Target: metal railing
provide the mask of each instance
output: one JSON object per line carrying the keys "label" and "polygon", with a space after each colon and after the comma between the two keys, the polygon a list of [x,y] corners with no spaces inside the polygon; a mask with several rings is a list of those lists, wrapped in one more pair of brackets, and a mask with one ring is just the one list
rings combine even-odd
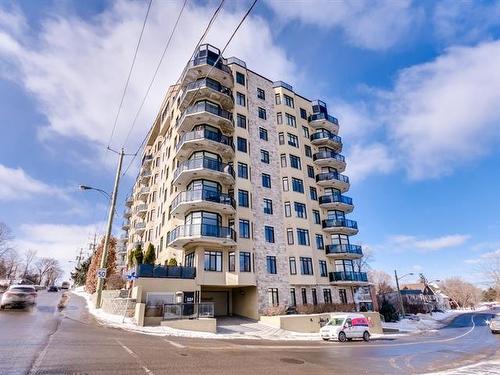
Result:
{"label": "metal railing", "polygon": [[169,278],[190,279],[194,279],[196,276],[196,267],[176,266],[168,266],[148,264],[140,264],[135,268],[136,276],[140,277],[161,278]]}
{"label": "metal railing", "polygon": [[178,226],[174,229],[167,233],[167,243],[170,243],[176,239],[180,237],[198,237],[202,236],[218,238],[225,239],[230,239],[236,242],[236,233],[233,228],[210,224],[187,224]]}
{"label": "metal railing", "polygon": [[338,160],[342,162],[345,162],[345,158],[343,155],[336,153],[332,151],[320,151],[314,154],[313,155],[313,161],[325,159],[334,159]]}
{"label": "metal railing", "polygon": [[134,225],[134,229],[139,230],[145,229],[146,228],[146,224],[143,222],[139,222]]}
{"label": "metal railing", "polygon": [[273,88],[282,87],[288,89],[288,90],[293,92],[293,87],[285,82],[281,81],[277,81],[273,82]]}
{"label": "metal railing", "polygon": [[319,197],[319,204],[336,203],[341,203],[349,205],[353,205],[353,201],[351,197],[349,197],[342,195],[338,193],[332,193],[334,194],[323,195]]}
{"label": "metal railing", "polygon": [[135,212],[143,212],[148,210],[148,205],[146,204],[140,204],[136,206]]}
{"label": "metal railing", "polygon": [[326,245],[325,250],[326,254],[352,254],[363,255],[361,246],[357,245],[345,244],[328,244],[330,245]]}
{"label": "metal railing", "polygon": [[329,278],[330,282],[341,281],[351,281],[368,282],[367,272],[330,272],[329,274]]}
{"label": "metal railing", "polygon": [[234,150],[233,138],[217,132],[206,129],[203,129],[190,132],[183,135],[176,146],[176,152],[185,144],[183,143],[194,140],[205,139],[220,143],[229,146]]}
{"label": "metal railing", "polygon": [[236,203],[234,198],[230,195],[207,189],[200,189],[196,190],[193,190],[181,192],[175,197],[170,206],[170,211],[173,211],[179,204],[188,202],[199,201],[204,201],[218,203],[226,205],[230,205],[234,208],[236,207]]}
{"label": "metal railing", "polygon": [[322,139],[328,139],[333,141],[334,142],[338,143],[342,143],[342,141],[341,137],[330,132],[325,130],[321,130],[314,133],[310,136],[310,140],[312,141]]}
{"label": "metal railing", "polygon": [[175,171],[174,174],[174,180],[178,177],[181,172],[188,170],[203,168],[225,173],[227,173],[234,178],[235,174],[233,167],[231,165],[223,163],[215,159],[205,157],[199,158],[191,159],[181,163]]}
{"label": "metal railing", "polygon": [[326,219],[322,221],[322,227],[324,228],[341,227],[345,227],[354,229],[358,229],[358,226],[356,221],[345,219]]}
{"label": "metal railing", "polygon": [[323,113],[317,113],[310,115],[308,121],[311,122],[319,120],[325,120],[327,121],[335,124],[338,125],[338,119],[330,115]]}
{"label": "metal railing", "polygon": [[337,172],[324,172],[316,175],[316,182],[333,180],[337,180],[342,182],[349,183],[349,177],[348,177]]}
{"label": "metal railing", "polygon": [[[186,86],[185,90],[181,93],[179,97],[183,98],[187,91],[195,90],[203,88],[208,88],[226,95],[233,99],[232,94],[232,90],[216,81],[209,78],[204,78],[190,83]],[[181,99],[182,102],[185,99]]]}
{"label": "metal railing", "polygon": [[166,320],[191,319],[208,318],[214,318],[214,302],[202,302],[200,303],[190,303],[168,304],[163,304],[163,319]]}

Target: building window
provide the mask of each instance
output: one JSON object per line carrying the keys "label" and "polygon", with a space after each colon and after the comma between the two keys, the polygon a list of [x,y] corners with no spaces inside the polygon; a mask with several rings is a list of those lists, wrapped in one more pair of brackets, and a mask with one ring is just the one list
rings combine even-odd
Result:
{"label": "building window", "polygon": [[307,213],[305,204],[297,202],[294,202],[294,207],[297,219],[298,218],[302,218],[306,219],[307,217]]}
{"label": "building window", "polygon": [[283,168],[287,167],[287,161],[286,154],[282,154],[280,155],[280,159],[281,167]]}
{"label": "building window", "polygon": [[239,114],[237,114],[237,125],[238,127],[246,129],[247,125],[246,116]]}
{"label": "building window", "polygon": [[204,270],[207,271],[211,271],[222,272],[222,252],[218,251],[205,251],[204,256]]}
{"label": "building window", "polygon": [[267,267],[267,272],[270,274],[275,274],[277,273],[276,264],[276,257],[274,256],[268,256],[266,257]]}
{"label": "building window", "polygon": [[244,94],[237,92],[236,95],[236,103],[241,106],[246,106],[246,98]]}
{"label": "building window", "polygon": [[250,252],[244,252],[240,251],[239,253],[240,265],[240,272],[251,272],[251,256]]}
{"label": "building window", "polygon": [[261,127],[259,127],[259,135],[260,139],[267,141],[268,141],[268,131],[265,129]]}
{"label": "building window", "polygon": [[298,137],[290,133],[287,133],[288,141],[288,145],[298,148],[299,146]]}
{"label": "building window", "polygon": [[195,252],[191,252],[191,253],[185,255],[185,259],[184,263],[186,267],[194,267],[195,265]]}
{"label": "building window", "polygon": [[261,88],[257,88],[257,98],[264,100],[265,100],[265,91],[262,89]]}
{"label": "building window", "polygon": [[282,179],[282,183],[283,191],[285,192],[289,191],[289,184],[288,177],[283,177]]}
{"label": "building window", "polygon": [[312,258],[308,257],[300,257],[301,269],[301,274],[304,275],[313,275]]}
{"label": "building window", "polygon": [[241,178],[248,179],[248,165],[245,163],[238,162],[238,167],[237,165],[238,171],[238,177]]}
{"label": "building window", "polygon": [[310,245],[309,234],[308,230],[306,229],[302,229],[298,228],[297,231],[297,241],[299,245],[308,246]]}
{"label": "building window", "polygon": [[241,219],[239,219],[239,237],[242,238],[250,238],[250,224],[249,220]]}
{"label": "building window", "polygon": [[320,217],[320,212],[317,210],[312,210],[313,214],[314,223],[317,224],[321,224]]}
{"label": "building window", "polygon": [[261,156],[261,162],[268,164],[270,163],[270,161],[269,152],[266,150],[260,150]]}
{"label": "building window", "polygon": [[296,297],[295,288],[291,288],[290,291],[291,302],[291,306],[296,306]]}
{"label": "building window", "polygon": [[317,195],[317,191],[315,187],[310,187],[310,199],[312,200],[316,200],[318,199]]}
{"label": "building window", "polygon": [[269,288],[268,291],[268,301],[270,306],[278,306],[279,304],[278,293],[278,289],[276,288]]}
{"label": "building window", "polygon": [[347,294],[345,289],[339,289],[339,298],[342,304],[347,304]]}
{"label": "building window", "polygon": [[287,228],[286,233],[287,231],[287,243],[288,245],[292,245],[294,244],[294,240],[293,229],[291,228]]}
{"label": "building window", "polygon": [[285,94],[283,95],[284,97],[284,104],[292,108],[294,108],[294,102],[293,98]]}
{"label": "building window", "polygon": [[278,135],[279,143],[280,145],[284,145],[285,142],[284,137],[284,133],[282,132],[281,131]]}
{"label": "building window", "polygon": [[240,85],[245,85],[245,75],[239,72],[236,72],[236,79],[237,83],[242,84]]}
{"label": "building window", "polygon": [[323,250],[324,248],[324,243],[323,236],[321,234],[317,234],[315,235],[316,243],[316,248],[319,250]]}
{"label": "building window", "polygon": [[295,128],[297,127],[296,123],[296,119],[295,116],[291,115],[287,113],[285,113],[285,118],[286,124],[290,126]]}
{"label": "building window", "polygon": [[273,209],[272,200],[267,198],[264,198],[263,201],[263,210],[265,214],[273,215]]}
{"label": "building window", "polygon": [[308,177],[313,179],[315,178],[315,174],[314,167],[309,165],[307,165],[307,171]]}
{"label": "building window", "polygon": [[265,241],[269,243],[274,243],[275,241],[274,231],[274,227],[270,226],[266,226],[264,227],[265,237]]}
{"label": "building window", "polygon": [[300,109],[300,114],[301,118],[307,120],[307,113],[305,109],[301,108]]}
{"label": "building window", "polygon": [[262,119],[266,120],[267,118],[266,110],[264,108],[258,107],[258,117]]}
{"label": "building window", "polygon": [[234,272],[235,270],[235,253],[234,251],[230,251],[228,254],[228,271],[230,272]]}
{"label": "building window", "polygon": [[262,173],[262,186],[267,188],[271,188],[271,176],[268,174]]}
{"label": "building window", "polygon": [[290,161],[290,166],[293,168],[301,170],[301,162],[300,157],[291,154],[289,155]]}
{"label": "building window", "polygon": [[291,257],[289,258],[289,262],[290,274],[292,275],[296,275],[297,273],[296,265],[296,261],[295,257]]}
{"label": "building window", "polygon": [[323,277],[327,277],[327,264],[325,260],[320,260],[319,262],[320,272],[320,276]]}
{"label": "building window", "polygon": [[332,302],[332,297],[331,290],[329,289],[323,289],[323,293],[324,303],[327,304],[331,304]]}
{"label": "building window", "polygon": [[277,112],[276,116],[277,124],[279,125],[283,123],[283,121],[282,112]]}
{"label": "building window", "polygon": [[280,105],[281,103],[281,97],[279,93],[276,93],[275,96],[275,103],[276,105]]}
{"label": "building window", "polygon": [[241,152],[247,153],[247,141],[246,139],[241,137],[237,137],[237,150]]}
{"label": "building window", "polygon": [[318,303],[316,290],[317,289],[313,288],[311,290],[312,295],[312,299],[313,305],[317,305]]}
{"label": "building window", "polygon": [[304,126],[302,126],[303,134],[304,137],[308,139],[309,139],[310,135],[309,136],[309,131],[308,127]]}
{"label": "building window", "polygon": [[285,217],[291,217],[291,206],[290,202],[284,202],[284,211]]}
{"label": "building window", "polygon": [[304,193],[304,187],[303,180],[296,178],[292,177],[292,189],[294,192],[303,193]]}
{"label": "building window", "polygon": [[307,297],[306,288],[301,288],[301,294],[302,300],[302,304],[306,305],[307,303]]}
{"label": "building window", "polygon": [[238,205],[242,207],[249,207],[249,195],[248,191],[239,189],[238,192]]}
{"label": "building window", "polygon": [[304,146],[305,148],[305,155],[308,157],[312,157],[312,151],[310,146],[306,145]]}

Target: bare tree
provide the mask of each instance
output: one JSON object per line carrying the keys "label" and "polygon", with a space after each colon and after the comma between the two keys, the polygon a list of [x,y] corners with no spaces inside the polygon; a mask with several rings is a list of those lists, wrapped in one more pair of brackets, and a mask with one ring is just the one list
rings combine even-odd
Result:
{"label": "bare tree", "polygon": [[55,269],[60,268],[58,260],[51,258],[44,257],[36,260],[35,266],[37,273],[38,280],[38,284],[42,284],[43,281],[45,281],[45,285],[48,285],[48,275],[52,275],[52,271]]}
{"label": "bare tree", "polygon": [[363,249],[363,257],[353,260],[354,267],[357,272],[360,272],[365,271],[371,269],[370,263],[375,260],[374,259],[374,254],[372,249],[368,247],[367,247]]}
{"label": "bare tree", "polygon": [[382,294],[394,291],[393,285],[392,278],[389,274],[384,271],[380,270],[369,270],[368,273],[369,280],[374,284],[376,293],[378,294]]}
{"label": "bare tree", "polygon": [[481,298],[481,289],[480,289],[472,284],[467,282],[460,278],[457,277],[444,280],[439,285],[442,290],[461,307],[473,307],[480,302]]}
{"label": "bare tree", "polygon": [[26,250],[24,253],[24,267],[23,278],[27,276],[30,272],[32,263],[33,263],[36,258],[36,251],[34,250]]}
{"label": "bare tree", "polygon": [[13,238],[13,237],[12,233],[10,229],[5,223],[1,222],[0,223],[0,259],[4,259],[2,258],[12,249],[9,245]]}
{"label": "bare tree", "polygon": [[9,251],[4,254],[3,258],[3,262],[5,270],[4,278],[8,279],[12,279],[16,277],[17,275],[18,269],[20,265],[20,259],[18,253],[13,249],[9,249]]}
{"label": "bare tree", "polygon": [[491,287],[495,289],[498,295],[500,295],[500,249],[498,250],[488,254],[489,255],[481,261],[480,266],[480,271],[486,278]]}

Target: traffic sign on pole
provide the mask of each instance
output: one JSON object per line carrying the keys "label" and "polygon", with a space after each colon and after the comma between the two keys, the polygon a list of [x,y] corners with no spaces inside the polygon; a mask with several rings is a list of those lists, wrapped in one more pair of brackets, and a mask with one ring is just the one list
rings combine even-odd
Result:
{"label": "traffic sign on pole", "polygon": [[99,268],[97,271],[97,277],[103,279],[105,279],[107,274],[107,269],[105,268]]}

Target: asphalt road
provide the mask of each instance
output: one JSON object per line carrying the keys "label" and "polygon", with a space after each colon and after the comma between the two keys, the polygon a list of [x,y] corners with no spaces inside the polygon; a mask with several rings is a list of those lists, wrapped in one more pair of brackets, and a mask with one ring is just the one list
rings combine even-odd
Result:
{"label": "asphalt road", "polygon": [[[492,313],[470,313],[462,315],[444,329],[425,335],[403,337],[392,340],[374,340],[368,343],[360,342],[339,343],[333,342],[283,342],[256,340],[209,340],[148,336],[99,325],[87,312],[82,297],[72,296],[66,309],[58,313],[56,306],[61,293],[39,292],[38,306],[30,310],[0,311],[0,374],[163,374],[333,374],[404,374],[425,373],[459,367],[500,357],[500,335],[492,335],[485,323]],[[500,373],[499,368],[489,365],[489,373]],[[470,373],[479,374],[478,367]]]}

